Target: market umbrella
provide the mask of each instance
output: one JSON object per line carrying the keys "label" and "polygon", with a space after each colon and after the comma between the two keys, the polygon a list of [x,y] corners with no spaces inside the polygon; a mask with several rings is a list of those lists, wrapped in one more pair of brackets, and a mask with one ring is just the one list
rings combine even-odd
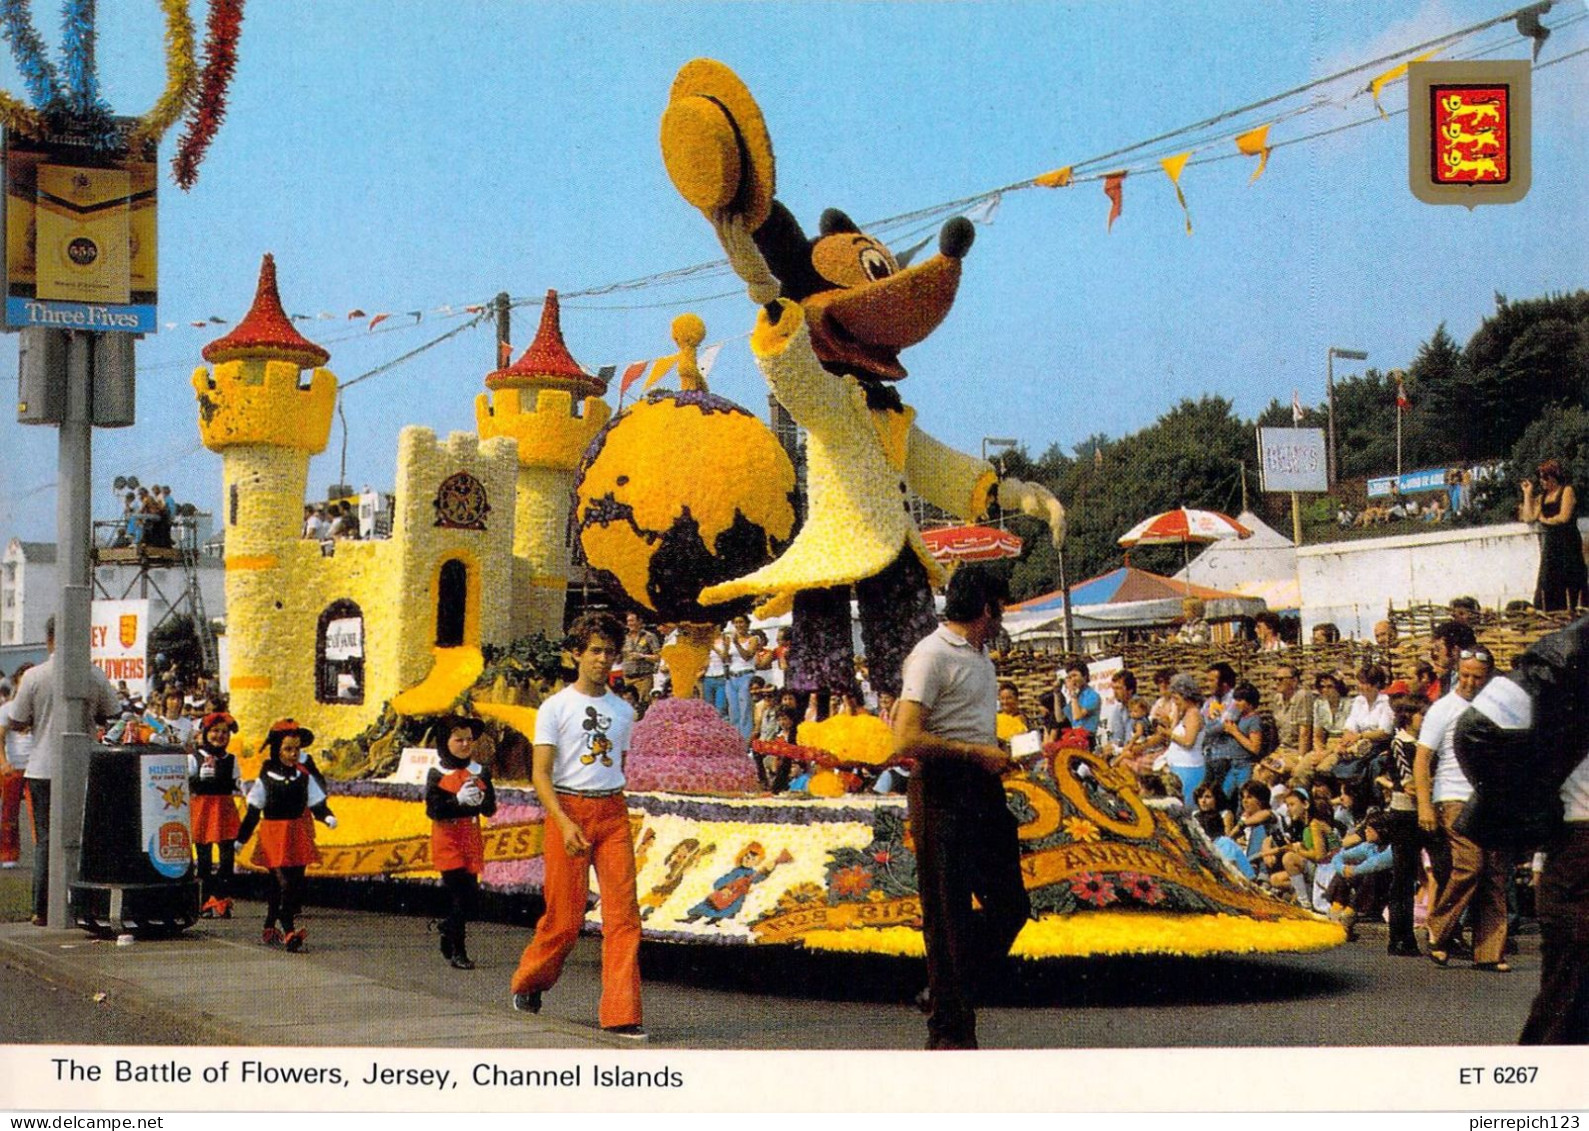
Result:
{"label": "market umbrella", "polygon": [[1018,557],[1022,548],[1022,540],[1010,531],[979,525],[940,528],[923,531],[922,537],[933,557],[941,563],[983,562]]}
{"label": "market umbrella", "polygon": [[1252,537],[1252,530],[1236,520],[1220,512],[1190,509],[1182,507],[1154,515],[1140,522],[1118,540],[1118,544],[1129,549],[1141,545],[1182,544],[1183,556],[1189,564],[1189,547],[1191,543],[1205,544],[1235,538]]}

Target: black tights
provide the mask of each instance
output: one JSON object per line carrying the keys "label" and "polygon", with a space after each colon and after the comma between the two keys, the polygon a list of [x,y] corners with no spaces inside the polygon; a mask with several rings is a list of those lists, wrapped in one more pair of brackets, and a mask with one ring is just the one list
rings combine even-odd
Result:
{"label": "black tights", "polygon": [[441,882],[449,898],[448,914],[441,920],[441,932],[444,938],[449,939],[458,952],[463,952],[467,922],[473,917],[479,881],[477,876],[466,868],[441,871]]}
{"label": "black tights", "polygon": [[[197,874],[200,885],[201,899],[206,900],[212,897],[226,898],[231,891],[234,875],[235,842],[227,840],[215,844],[197,843]],[[213,869],[212,848],[219,848],[219,870]]]}
{"label": "black tights", "polygon": [[300,865],[272,868],[271,872],[275,882],[269,892],[265,927],[270,928],[279,925],[284,931],[291,932],[295,927],[295,916],[301,908],[306,868]]}

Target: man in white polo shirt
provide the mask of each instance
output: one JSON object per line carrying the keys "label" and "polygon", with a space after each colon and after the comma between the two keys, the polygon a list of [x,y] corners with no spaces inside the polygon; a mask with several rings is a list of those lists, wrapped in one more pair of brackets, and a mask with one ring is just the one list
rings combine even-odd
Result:
{"label": "man in white polo shirt", "polygon": [[644,1041],[640,994],[639,948],[641,927],[636,891],[636,866],[624,792],[624,763],[636,715],[628,703],[610,690],[606,679],[621,653],[625,633],[615,618],[605,614],[585,614],[570,627],[568,643],[577,671],[576,681],[547,699],[538,710],[533,747],[532,782],[545,815],[543,843],[545,911],[511,981],[514,1009],[524,1012],[539,1013],[543,993],[554,985],[583,925],[591,868],[596,869],[602,918],[602,991],[598,1020],[606,1033]]}
{"label": "man in white polo shirt", "polygon": [[1456,722],[1493,675],[1493,659],[1487,651],[1476,647],[1459,651],[1456,683],[1452,691],[1435,702],[1426,713],[1414,759],[1414,783],[1420,827],[1426,832],[1440,831],[1451,853],[1450,877],[1437,894],[1428,918],[1429,956],[1437,965],[1448,965],[1451,944],[1461,930],[1461,920],[1470,903],[1475,903],[1473,959],[1475,969],[1507,974],[1511,968],[1503,957],[1507,933],[1506,879],[1510,860],[1504,851],[1484,848],[1456,831],[1454,824],[1474,792],[1455,755]]}
{"label": "man in white polo shirt", "polygon": [[927,964],[928,1049],[976,1049],[975,1003],[978,986],[1001,964],[1031,912],[1020,867],[1017,824],[1006,803],[1001,776],[1012,764],[996,738],[997,683],[994,666],[982,649],[999,631],[1007,588],[1003,580],[985,569],[966,565],[955,572],[947,589],[944,624],[915,647],[905,662],[894,726],[896,753],[918,762],[908,786],[908,812],[915,847]]}

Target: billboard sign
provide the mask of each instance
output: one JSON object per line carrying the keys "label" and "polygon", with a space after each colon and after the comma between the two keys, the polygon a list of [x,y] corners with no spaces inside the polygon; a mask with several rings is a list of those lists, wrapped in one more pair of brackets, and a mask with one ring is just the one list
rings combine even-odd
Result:
{"label": "billboard sign", "polygon": [[1389,476],[1369,478],[1366,485],[1366,497],[1373,498],[1390,496],[1393,484],[1397,491],[1404,495],[1446,489],[1448,482],[1448,471],[1444,468],[1435,468],[1405,473],[1400,476]]}
{"label": "billboard sign", "polygon": [[150,676],[147,658],[150,601],[146,599],[126,600],[93,600],[91,612],[91,659],[113,683],[124,680],[132,692],[143,694]]}
{"label": "billboard sign", "polygon": [[5,328],[46,327],[102,332],[149,333],[156,331],[156,220],[157,150],[152,141],[132,153],[125,138],[136,119],[114,119],[120,134],[107,147],[100,136],[60,128],[39,139],[8,132],[5,138],[3,212],[4,232]]}
{"label": "billboard sign", "polygon": [[1259,459],[1262,489],[1267,492],[1328,492],[1326,431],[1315,428],[1259,428],[1258,433]]}

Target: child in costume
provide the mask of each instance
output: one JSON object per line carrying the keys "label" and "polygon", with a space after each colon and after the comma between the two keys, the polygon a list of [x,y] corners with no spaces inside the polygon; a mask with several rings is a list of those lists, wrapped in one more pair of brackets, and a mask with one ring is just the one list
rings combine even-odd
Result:
{"label": "child in costume", "polygon": [[319,781],[300,764],[300,750],[313,743],[314,735],[290,718],[273,723],[266,738],[269,754],[247,796],[248,810],[238,835],[238,845],[244,844],[258,827],[261,836],[254,850],[253,862],[271,871],[274,883],[269,896],[262,943],[296,952],[304,947],[307,933],[295,925],[296,912],[300,909],[306,868],[320,859],[314,840],[313,819],[318,819],[333,829],[337,823],[327,804],[326,794]]}
{"label": "child in costume", "polygon": [[[199,911],[202,917],[231,918],[235,847],[241,825],[233,797],[240,792],[235,756],[226,749],[239,724],[226,712],[210,712],[200,721],[198,750],[188,755],[190,817],[197,858],[197,872],[204,901]],[[218,849],[219,866],[216,870],[214,858]]]}
{"label": "child in costume", "polygon": [[431,859],[450,898],[449,911],[440,926],[440,951],[454,968],[464,970],[476,968],[466,951],[466,925],[472,914],[485,857],[479,818],[496,813],[496,795],[489,771],[471,759],[474,743],[483,731],[483,723],[475,718],[450,716],[442,720],[434,735],[441,766],[428,771],[425,793],[426,812],[432,823]]}

